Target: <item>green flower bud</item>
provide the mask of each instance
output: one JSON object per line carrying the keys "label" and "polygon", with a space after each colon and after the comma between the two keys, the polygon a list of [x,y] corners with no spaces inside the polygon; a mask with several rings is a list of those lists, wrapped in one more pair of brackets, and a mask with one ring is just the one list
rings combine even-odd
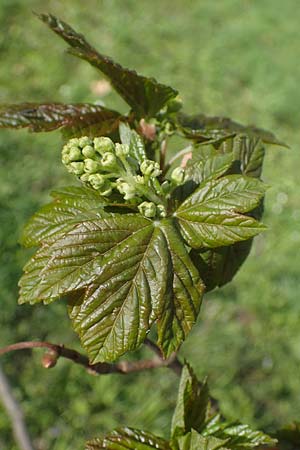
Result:
{"label": "green flower bud", "polygon": [[121,158],[128,155],[129,153],[129,146],[125,144],[116,143],[115,147],[116,155]]}
{"label": "green flower bud", "polygon": [[118,179],[117,180],[117,186],[116,186],[119,192],[123,195],[124,195],[124,199],[127,200],[134,198],[136,195],[135,187],[125,181],[124,179],[120,178]]}
{"label": "green flower bud", "polygon": [[69,140],[67,144],[67,146],[71,147],[76,146],[74,147],[79,147],[79,139],[77,138],[73,138]]}
{"label": "green flower bud", "polygon": [[111,152],[105,152],[102,157],[102,158],[101,162],[104,167],[109,168],[114,168],[116,165],[117,160],[115,155]]}
{"label": "green flower bud", "polygon": [[92,144],[92,139],[88,138],[90,137],[84,136],[78,139],[78,144],[81,148],[85,148],[84,147]]}
{"label": "green flower bud", "polygon": [[83,159],[81,151],[78,147],[72,147],[70,148],[69,157],[70,161],[78,161]]}
{"label": "green flower bud", "polygon": [[88,158],[84,160],[84,168],[85,172],[87,172],[91,174],[97,173],[100,170],[101,166],[98,162],[92,159]]}
{"label": "green flower bud", "polygon": [[157,207],[157,212],[158,216],[163,218],[167,216],[166,210],[164,205],[160,204],[158,204]]}
{"label": "green flower bud", "polygon": [[91,158],[92,159],[94,158],[96,153],[95,152],[94,148],[90,145],[86,145],[82,150],[82,154],[87,158]]}
{"label": "green flower bud", "polygon": [[71,161],[69,155],[70,154],[63,154],[62,157],[62,161],[64,165],[68,165]]}
{"label": "green flower bud", "polygon": [[106,181],[102,174],[93,174],[89,176],[88,180],[91,185],[94,189],[98,190],[103,186],[105,185],[105,181]]}
{"label": "green flower bud", "polygon": [[96,137],[98,138],[94,138],[93,142],[96,151],[101,154],[107,152],[114,152],[114,148],[115,148],[113,141],[108,137]]}
{"label": "green flower bud", "polygon": [[149,176],[156,177],[160,175],[161,173],[160,167],[158,163],[154,161],[150,160],[145,160],[141,163],[140,168],[141,171],[144,175]]}
{"label": "green flower bud", "polygon": [[67,164],[67,168],[69,172],[74,174],[78,176],[82,175],[84,172],[84,163],[82,162],[71,162],[68,166]]}
{"label": "green flower bud", "polygon": [[84,174],[80,176],[80,180],[83,182],[87,183],[89,181],[89,177],[92,176],[88,173],[84,173]]}
{"label": "green flower bud", "polygon": [[70,151],[70,147],[67,143],[67,145],[64,145],[62,151],[62,155],[69,155]]}
{"label": "green flower bud", "polygon": [[147,202],[145,201],[139,205],[138,208],[140,213],[144,216],[150,218],[152,218],[156,216],[156,205],[152,202]]}
{"label": "green flower bud", "polygon": [[139,184],[145,184],[145,180],[143,176],[137,175],[133,177],[136,183]]}
{"label": "green flower bud", "polygon": [[176,184],[180,184],[184,181],[185,173],[184,169],[182,167],[178,167],[174,169],[171,174],[171,180]]}

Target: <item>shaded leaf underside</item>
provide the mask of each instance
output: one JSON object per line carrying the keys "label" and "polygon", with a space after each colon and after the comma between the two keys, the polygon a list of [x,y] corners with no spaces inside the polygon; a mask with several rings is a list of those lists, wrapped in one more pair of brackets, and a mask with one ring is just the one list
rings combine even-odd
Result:
{"label": "shaded leaf underside", "polygon": [[78,57],[85,60],[98,69],[107,76],[114,88],[119,94],[131,107],[136,114],[141,117],[154,115],[171,99],[177,95],[177,91],[168,86],[159,83],[153,78],[148,78],[137,74],[135,71],[124,68],[110,58],[99,53],[86,41],[83,35],[79,34],[67,24],[50,14],[42,14],[38,17],[45,23],[57,34],[70,45],[69,52]]}

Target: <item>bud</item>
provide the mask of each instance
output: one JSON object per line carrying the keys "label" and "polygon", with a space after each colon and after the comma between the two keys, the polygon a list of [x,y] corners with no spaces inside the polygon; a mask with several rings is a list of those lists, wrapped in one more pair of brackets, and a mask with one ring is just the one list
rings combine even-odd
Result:
{"label": "bud", "polygon": [[129,153],[129,146],[125,144],[116,143],[115,147],[116,155],[121,158],[128,155]]}
{"label": "bud", "polygon": [[96,153],[95,152],[94,148],[90,145],[86,145],[82,150],[82,154],[87,158],[92,158],[92,159],[94,158]]}
{"label": "bud", "polygon": [[98,162],[92,159],[88,158],[84,160],[84,171],[89,173],[92,174],[96,173],[100,170],[101,166]]}
{"label": "bud", "polygon": [[156,177],[160,175],[161,173],[160,167],[158,163],[154,161],[150,160],[145,160],[141,163],[140,168],[141,171],[144,175],[149,176]]}
{"label": "bud", "polygon": [[81,148],[85,148],[84,147],[92,144],[92,139],[88,138],[90,137],[84,136],[78,139],[78,143],[77,146],[78,144]]}
{"label": "bud", "polygon": [[53,349],[54,350],[49,350],[43,355],[42,360],[42,364],[44,368],[51,368],[55,366],[59,357],[58,352]]}
{"label": "bud", "polygon": [[138,206],[139,212],[144,216],[150,218],[152,218],[156,216],[156,205],[152,202],[147,202],[145,201]]}
{"label": "bud", "polygon": [[72,147],[70,148],[69,157],[70,161],[78,161],[83,159],[81,151],[78,147]]}
{"label": "bud", "polygon": [[71,138],[68,142],[67,144],[69,147],[76,146],[78,147],[79,145],[79,139],[77,138]]}
{"label": "bud", "polygon": [[89,177],[92,176],[88,173],[84,173],[84,174],[80,176],[80,180],[83,182],[87,183],[89,181]]}
{"label": "bud", "polygon": [[164,205],[160,204],[158,204],[157,207],[157,212],[158,216],[163,218],[167,216],[166,210]]}
{"label": "bud", "polygon": [[145,184],[145,180],[143,176],[139,175],[137,175],[133,177],[136,183],[139,184]]}
{"label": "bud", "polygon": [[127,200],[134,198],[136,195],[135,188],[124,180],[125,179],[120,178],[118,179],[117,180],[117,188],[119,192],[123,195],[124,195],[124,199]]}
{"label": "bud", "polygon": [[89,176],[88,181],[94,189],[98,190],[104,185],[106,180],[105,179],[102,174],[93,174]]}
{"label": "bud", "polygon": [[98,138],[94,138],[93,142],[96,151],[101,154],[107,152],[113,152],[115,147],[113,141],[108,137],[96,137]]}
{"label": "bud", "polygon": [[180,184],[184,181],[185,173],[184,169],[182,167],[178,167],[174,169],[171,174],[171,180],[176,184]]}
{"label": "bud", "polygon": [[68,155],[70,152],[70,147],[67,143],[67,145],[64,145],[62,151],[62,155]]}
{"label": "bud", "polygon": [[71,163],[67,165],[67,169],[69,172],[74,174],[78,176],[82,175],[84,172],[84,168],[85,166],[83,162],[71,162]]}
{"label": "bud", "polygon": [[114,168],[116,165],[117,159],[116,161],[116,156],[111,152],[105,152],[102,157],[102,158],[101,162],[104,167],[109,168]]}
{"label": "bud", "polygon": [[66,154],[62,154],[62,161],[64,165],[68,165],[71,161],[69,155],[69,154],[64,153]]}

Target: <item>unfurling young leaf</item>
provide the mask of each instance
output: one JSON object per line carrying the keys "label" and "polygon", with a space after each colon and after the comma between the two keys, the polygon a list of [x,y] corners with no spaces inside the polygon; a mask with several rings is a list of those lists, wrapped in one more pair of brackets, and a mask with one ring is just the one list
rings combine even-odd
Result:
{"label": "unfurling young leaf", "polygon": [[127,103],[138,117],[153,117],[168,101],[177,96],[178,92],[170,87],[159,83],[153,78],[148,78],[137,74],[135,71],[124,68],[119,64],[114,62],[112,59],[97,52],[85,39],[83,35],[79,34],[67,24],[50,14],[42,14],[38,17],[44,22],[56,33],[66,41],[70,46],[69,52],[78,57],[85,60],[98,69],[107,76],[114,88]]}

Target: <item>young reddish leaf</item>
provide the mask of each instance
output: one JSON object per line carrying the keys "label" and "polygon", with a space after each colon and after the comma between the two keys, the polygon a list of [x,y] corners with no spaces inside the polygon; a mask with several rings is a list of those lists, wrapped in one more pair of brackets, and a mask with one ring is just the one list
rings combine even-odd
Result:
{"label": "young reddish leaf", "polygon": [[124,68],[119,64],[114,62],[112,59],[97,52],[85,39],[83,35],[79,34],[67,24],[50,14],[42,14],[38,17],[45,23],[57,34],[67,42],[70,46],[69,52],[74,55],[87,61],[108,77],[112,85],[122,98],[127,102],[138,117],[154,116],[168,101],[176,96],[178,92],[170,87],[159,83],[153,78],[148,78],[137,74],[135,71]]}
{"label": "young reddish leaf", "polygon": [[46,104],[24,103],[22,104],[0,105],[0,128],[27,128],[33,132],[46,132],[61,128],[66,131],[69,130],[69,135],[92,135],[108,135],[117,130],[121,120],[126,120],[120,114],[112,110],[107,109],[101,106],[90,104],[70,104],[52,103]]}

